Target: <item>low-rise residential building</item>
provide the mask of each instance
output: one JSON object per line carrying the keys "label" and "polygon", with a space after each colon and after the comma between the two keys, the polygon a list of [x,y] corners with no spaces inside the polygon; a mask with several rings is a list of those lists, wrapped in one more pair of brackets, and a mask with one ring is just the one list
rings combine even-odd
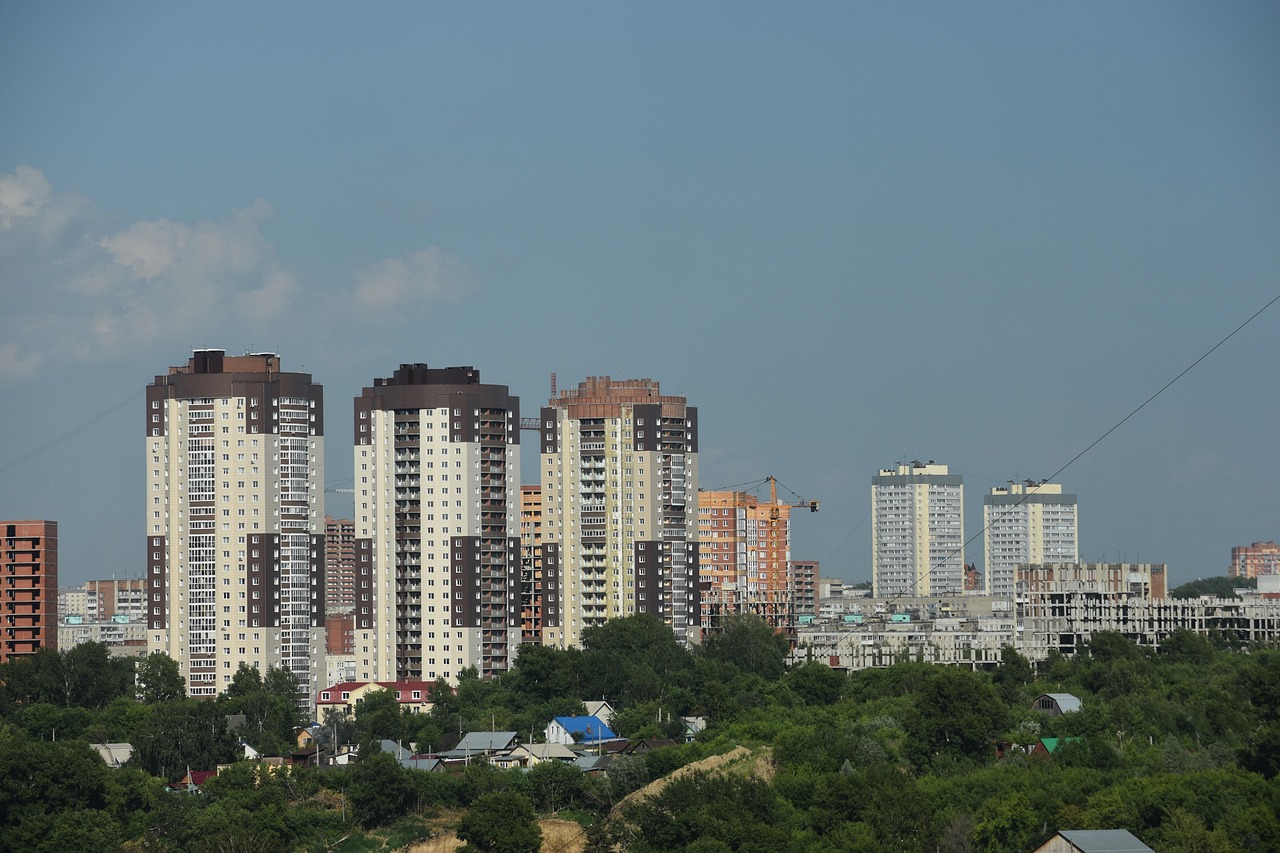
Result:
{"label": "low-rise residential building", "polygon": [[410,713],[428,713],[434,706],[430,699],[430,695],[435,683],[423,681],[394,681],[378,682],[350,681],[325,688],[319,692],[316,702],[317,716],[323,715],[326,710],[341,711],[348,708],[354,712],[358,701],[372,693],[381,690],[392,690],[402,708]]}

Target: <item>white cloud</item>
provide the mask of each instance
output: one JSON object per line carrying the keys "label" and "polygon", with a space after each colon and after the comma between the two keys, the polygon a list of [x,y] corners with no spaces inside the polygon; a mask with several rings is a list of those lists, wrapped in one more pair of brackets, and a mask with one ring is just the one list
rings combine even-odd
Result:
{"label": "white cloud", "polygon": [[372,310],[412,310],[433,302],[448,302],[460,299],[470,288],[467,269],[457,258],[437,247],[433,246],[404,256],[386,259],[357,273],[355,296],[359,305]]}
{"label": "white cloud", "polygon": [[[110,234],[95,233],[87,202],[70,194],[58,194],[40,171],[26,166],[0,176],[0,251],[9,261],[5,276],[24,283],[0,320],[0,379],[22,378],[50,360],[85,360],[134,354],[156,345],[190,347],[190,341],[232,332],[253,335],[274,327],[287,310],[294,309],[301,288],[294,275],[276,261],[274,248],[262,233],[262,224],[272,211],[264,201],[232,213],[225,221],[176,222],[165,219],[139,221]],[[79,217],[76,228],[66,227]]]}
{"label": "white cloud", "polygon": [[34,218],[49,201],[52,195],[51,185],[40,170],[20,164],[13,174],[0,175],[0,230],[10,231],[16,221]]}

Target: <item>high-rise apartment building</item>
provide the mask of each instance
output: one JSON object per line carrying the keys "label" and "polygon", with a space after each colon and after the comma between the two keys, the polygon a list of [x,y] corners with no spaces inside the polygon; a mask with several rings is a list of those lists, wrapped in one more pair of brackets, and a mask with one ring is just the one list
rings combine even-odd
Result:
{"label": "high-rise apartment building", "polygon": [[1018,566],[1031,563],[1074,563],[1078,561],[1078,524],[1076,495],[1063,493],[1061,484],[1029,481],[994,488],[984,499],[984,524],[985,590],[987,594],[1005,597],[1014,596]]}
{"label": "high-rise apartment building", "polygon": [[347,613],[354,609],[356,600],[356,570],[355,523],[349,519],[336,519],[331,516],[325,516],[325,578],[326,612],[330,614]]}
{"label": "high-rise apartment building", "polygon": [[575,389],[563,390],[541,410],[541,474],[543,497],[543,569],[557,571],[560,584],[558,612],[544,610],[543,642],[562,647],[577,645],[583,630],[615,617],[647,612],[665,621],[681,640],[693,639],[699,619],[699,554],[695,511],[698,479],[698,412],[681,396],[661,395],[658,383],[649,379],[625,380],[591,376]]}
{"label": "high-rise apartment building", "polygon": [[1280,574],[1280,545],[1273,541],[1253,542],[1251,546],[1237,546],[1232,548],[1231,563],[1227,573],[1229,577],[1246,578],[1256,578],[1262,575]]}
{"label": "high-rise apartment building", "polygon": [[405,364],[387,379],[377,379],[355,399],[355,520],[357,540],[356,678],[371,681],[454,680],[465,667],[476,667],[485,678],[508,670],[520,642],[520,556],[518,482],[520,467],[519,401],[505,386],[481,384],[479,371],[471,367],[430,368],[425,364]]}
{"label": "high-rise apartment building", "polygon": [[963,482],[961,475],[951,475],[947,465],[914,461],[909,464],[900,464],[894,469],[881,469],[872,481],[873,595],[877,597],[901,595],[916,596],[961,594],[964,584]]}
{"label": "high-rise apartment building", "polygon": [[145,427],[148,652],[165,652],[177,662],[192,696],[212,696],[226,688],[241,662],[265,671],[272,665],[290,670],[300,682],[300,702],[312,697],[324,675],[323,504],[323,393],[308,373],[284,372],[276,353],[227,356],[223,350],[197,350],[185,365],[172,367],[147,387]]}
{"label": "high-rise apartment building", "polygon": [[40,520],[0,521],[0,531],[3,535],[0,553],[0,664],[13,657],[34,653],[41,648],[57,649],[58,603],[58,529],[56,521]]}

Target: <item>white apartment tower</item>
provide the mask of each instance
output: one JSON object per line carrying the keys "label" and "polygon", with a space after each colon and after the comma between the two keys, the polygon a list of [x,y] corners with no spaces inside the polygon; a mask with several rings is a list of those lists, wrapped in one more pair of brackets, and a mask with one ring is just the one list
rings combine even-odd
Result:
{"label": "white apartment tower", "polygon": [[951,475],[946,465],[914,461],[891,469],[881,469],[872,481],[873,561],[873,596],[880,597],[902,595],[913,596],[958,595],[964,592],[963,482],[961,475]]}
{"label": "white apartment tower", "polygon": [[147,651],[162,652],[176,660],[192,697],[211,697],[227,687],[241,661],[264,672],[272,665],[288,669],[299,679],[301,703],[312,697],[324,676],[323,507],[323,395],[309,374],[282,372],[278,355],[267,353],[227,356],[223,350],[197,350],[189,361],[156,378],[146,391]]}
{"label": "white apartment tower", "polygon": [[1015,592],[1018,565],[1078,563],[1077,503],[1075,494],[1064,494],[1061,485],[1028,480],[994,488],[984,499],[984,562],[985,592],[990,595],[1012,597]]}
{"label": "white apartment tower", "polygon": [[583,630],[614,618],[647,612],[667,622],[681,641],[693,639],[699,623],[697,499],[698,479],[698,412],[681,396],[663,396],[654,380],[614,380],[608,377],[590,377],[575,389],[560,391],[541,412],[542,562],[545,576],[559,578],[558,605],[543,604],[543,643],[560,647],[577,646]]}
{"label": "white apartment tower", "polygon": [[471,367],[430,368],[425,364],[405,364],[389,379],[377,379],[354,401],[356,569],[355,590],[356,671],[358,680],[456,680],[462,669],[475,666],[485,678],[508,670],[520,643],[519,401],[504,386],[481,384],[479,371]]}

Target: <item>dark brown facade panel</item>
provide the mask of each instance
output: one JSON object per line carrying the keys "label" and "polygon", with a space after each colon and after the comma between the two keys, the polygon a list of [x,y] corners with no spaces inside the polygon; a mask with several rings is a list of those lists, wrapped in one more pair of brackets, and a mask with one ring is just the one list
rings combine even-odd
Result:
{"label": "dark brown facade panel", "polygon": [[310,610],[311,628],[325,627],[325,538],[323,534],[311,534],[311,549]]}
{"label": "dark brown facade panel", "polygon": [[689,423],[687,444],[689,453],[699,453],[698,428],[698,409],[695,407],[686,407],[686,419]]}
{"label": "dark brown facade panel", "polygon": [[540,410],[541,453],[559,453],[559,442],[557,425],[558,421],[557,409],[543,406]]}
{"label": "dark brown facade panel", "polygon": [[635,439],[635,447],[637,451],[649,451],[656,450],[659,445],[659,425],[662,409],[659,404],[638,404],[633,407],[633,435]]}
{"label": "dark brown facade panel", "polygon": [[279,614],[278,610],[280,586],[278,563],[275,557],[279,547],[278,534],[250,534],[246,555],[246,567],[249,595],[249,618],[251,627],[279,627]]}
{"label": "dark brown facade panel", "polygon": [[355,542],[355,607],[356,629],[370,629],[374,628],[373,607],[373,539],[357,538]]}
{"label": "dark brown facade panel", "polygon": [[541,546],[542,552],[542,570],[543,575],[542,586],[544,599],[542,604],[543,626],[549,628],[559,628],[562,624],[561,603],[559,599],[561,560],[560,543],[544,541]]}
{"label": "dark brown facade panel", "polygon": [[148,627],[152,629],[167,629],[167,619],[165,615],[167,600],[166,591],[167,569],[167,537],[153,535],[146,538],[147,592],[147,613]]}
{"label": "dark brown facade panel", "polygon": [[636,596],[636,612],[654,615],[662,615],[662,564],[663,556],[660,541],[638,541],[634,543],[633,554],[635,560]]}

